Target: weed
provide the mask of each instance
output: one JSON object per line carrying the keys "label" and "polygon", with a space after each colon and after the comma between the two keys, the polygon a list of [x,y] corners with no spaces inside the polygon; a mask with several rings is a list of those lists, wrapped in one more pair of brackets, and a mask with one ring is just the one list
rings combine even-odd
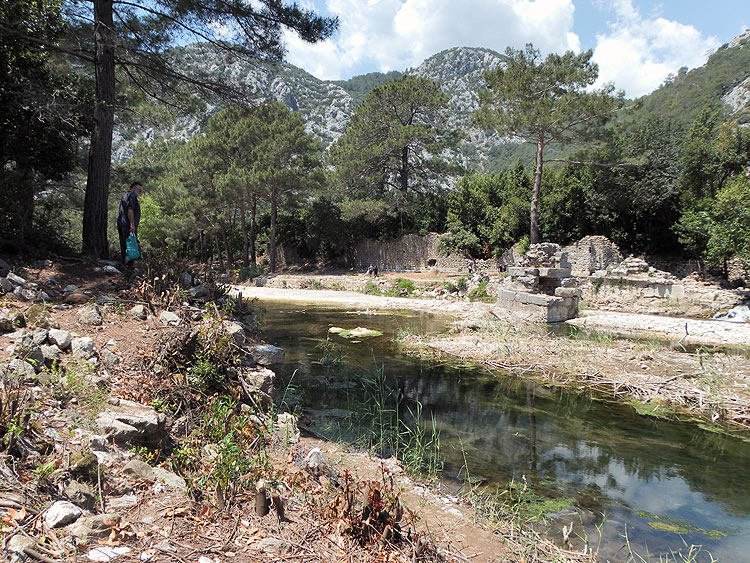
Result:
{"label": "weed", "polygon": [[399,328],[396,335],[396,341],[402,341],[408,337],[413,335],[422,336],[419,330],[415,328],[408,324],[407,326]]}
{"label": "weed", "polygon": [[456,286],[459,291],[462,292],[466,291],[468,288],[468,281],[466,277],[462,277],[457,280]]}
{"label": "weed", "polygon": [[154,465],[158,460],[160,453],[158,450],[152,450],[145,446],[141,445],[134,445],[130,444],[129,451],[135,454],[141,459],[150,465]]}
{"label": "weed", "polygon": [[397,278],[395,282],[394,289],[398,294],[403,295],[409,295],[414,292],[415,288],[415,283],[411,280],[401,278]]}
{"label": "weed", "polygon": [[346,357],[340,346],[331,341],[328,335],[325,342],[322,342],[316,346],[321,349],[323,353],[320,362],[325,368],[340,368],[343,364]]}
{"label": "weed", "polygon": [[429,435],[422,422],[422,404],[417,400],[415,412],[408,408],[412,420],[410,426],[402,421],[402,430],[399,435],[401,457],[408,472],[412,474],[425,474],[429,480],[435,481],[443,469],[444,461],[440,454],[440,435],[434,415],[431,416],[431,426]]}
{"label": "weed", "polygon": [[265,437],[258,427],[251,423],[246,416],[237,414],[237,404],[229,396],[216,396],[205,406],[199,427],[185,440],[176,447],[171,456],[170,463],[178,471],[194,472],[198,478],[195,482],[198,486],[222,491],[222,498],[228,501],[238,492],[247,489],[260,478],[270,476],[270,464],[265,449]]}
{"label": "weed", "polygon": [[319,280],[315,279],[311,279],[309,283],[309,288],[311,289],[318,290],[322,290],[327,289],[326,285]]}
{"label": "weed", "polygon": [[598,294],[604,282],[604,278],[602,277],[596,277],[593,283],[593,289],[595,294]]}
{"label": "weed", "polygon": [[331,284],[331,289],[337,291],[343,291],[345,290],[344,286],[340,283],[339,282],[335,282]]}
{"label": "weed", "polygon": [[38,481],[42,481],[48,478],[54,473],[58,466],[59,462],[55,459],[54,459],[46,463],[39,463],[36,468],[31,470],[35,475]]}
{"label": "weed", "polygon": [[264,275],[265,271],[262,267],[256,264],[252,264],[249,266],[243,266],[239,268],[236,272],[236,277],[237,281],[246,281]]}
{"label": "weed", "polygon": [[521,255],[525,255],[528,251],[530,246],[529,236],[525,235],[516,243],[515,248],[516,252]]}
{"label": "weed", "polygon": [[470,301],[494,302],[497,299],[487,294],[487,286],[488,282],[485,280],[480,282],[477,288],[473,289],[468,293],[468,297]]}
{"label": "weed", "polygon": [[58,400],[64,405],[73,402],[77,403],[76,414],[79,423],[87,423],[93,421],[104,408],[109,398],[108,393],[97,385],[92,383],[87,377],[93,375],[94,367],[86,362],[70,364],[64,367],[58,364],[50,370],[50,378],[52,385],[54,398]]}
{"label": "weed", "polygon": [[443,281],[442,287],[447,291],[450,293],[457,293],[458,289],[456,285],[451,282],[447,281]]}
{"label": "weed", "polygon": [[363,293],[373,295],[383,295],[383,293],[373,281],[369,280],[366,283],[362,291]]}

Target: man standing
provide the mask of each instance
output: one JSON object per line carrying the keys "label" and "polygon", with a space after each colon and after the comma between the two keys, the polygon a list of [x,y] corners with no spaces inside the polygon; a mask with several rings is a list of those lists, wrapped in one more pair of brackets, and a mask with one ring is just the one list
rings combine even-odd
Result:
{"label": "man standing", "polygon": [[137,235],[137,231],[140,218],[140,205],[137,197],[142,193],[143,187],[139,182],[133,182],[128,190],[122,197],[120,201],[117,223],[120,244],[121,256],[121,264],[131,270],[133,266],[132,261],[126,261],[126,241],[131,233]]}

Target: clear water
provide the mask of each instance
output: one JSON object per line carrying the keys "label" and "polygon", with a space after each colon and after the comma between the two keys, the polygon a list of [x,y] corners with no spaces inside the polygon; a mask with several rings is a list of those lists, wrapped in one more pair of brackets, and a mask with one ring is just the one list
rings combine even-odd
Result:
{"label": "clear water", "polygon": [[[394,339],[399,330],[407,329],[422,333],[441,332],[447,320],[420,313],[372,312],[263,303],[263,339],[286,349],[286,364],[275,369],[283,383],[293,380],[288,392],[302,405],[302,424],[329,436],[342,427],[350,401],[350,380],[380,365],[391,384],[403,393],[405,408],[420,402],[427,419],[433,414],[440,432],[441,452],[446,461],[444,476],[447,483],[457,484],[467,469],[472,478],[499,490],[526,478],[532,489],[547,496],[572,499],[573,505],[548,516],[544,524],[553,540],[560,537],[562,526],[574,522],[574,533],[587,538],[598,549],[600,561],[628,561],[625,533],[632,550],[648,561],[683,561],[669,552],[686,551],[685,544],[703,546],[700,560],[733,561],[750,561],[750,444],[684,423],[664,421],[637,415],[631,407],[609,403],[584,394],[551,388],[502,373],[491,373],[455,362],[438,363],[403,354]],[[352,341],[327,333],[330,326],[352,329],[360,326],[384,332],[382,336]],[[327,338],[344,357],[345,368],[333,372],[320,364]],[[579,549],[584,541],[576,538],[572,544]]]}

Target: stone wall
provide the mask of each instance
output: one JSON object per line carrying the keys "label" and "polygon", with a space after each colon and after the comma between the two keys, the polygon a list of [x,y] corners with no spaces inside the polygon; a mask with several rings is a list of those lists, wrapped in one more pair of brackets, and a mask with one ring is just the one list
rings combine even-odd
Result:
{"label": "stone wall", "polygon": [[424,236],[411,234],[394,241],[381,241],[366,239],[359,241],[352,249],[348,258],[348,266],[363,271],[371,264],[378,267],[380,271],[387,272],[427,271],[450,272],[466,272],[469,265],[473,265],[475,271],[493,274],[497,272],[498,260],[475,260],[459,254],[444,254],[438,250],[441,236],[437,233],[430,233]]}
{"label": "stone wall", "polygon": [[573,276],[587,276],[596,271],[605,269],[610,266],[619,264],[623,261],[623,257],[618,247],[604,236],[587,236],[575,244],[565,247],[561,250],[559,268],[571,268]]}

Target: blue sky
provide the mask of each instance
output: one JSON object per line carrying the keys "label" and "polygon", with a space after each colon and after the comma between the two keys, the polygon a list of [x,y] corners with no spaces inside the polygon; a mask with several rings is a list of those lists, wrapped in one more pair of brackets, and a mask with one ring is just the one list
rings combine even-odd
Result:
{"label": "blue sky", "polygon": [[333,39],[310,46],[292,35],[287,36],[288,61],[321,79],[346,79],[358,74],[376,71],[402,70],[419,65],[423,60],[444,49],[458,46],[487,47],[502,53],[508,45],[520,49],[529,41],[544,53],[592,49],[600,70],[600,83],[612,82],[630,97],[640,96],[658,87],[667,75],[685,66],[691,69],[703,64],[710,53],[750,27],[750,0],[667,0],[660,2],[649,0],[298,0],[299,4],[325,15],[337,15],[340,20],[340,29]]}

